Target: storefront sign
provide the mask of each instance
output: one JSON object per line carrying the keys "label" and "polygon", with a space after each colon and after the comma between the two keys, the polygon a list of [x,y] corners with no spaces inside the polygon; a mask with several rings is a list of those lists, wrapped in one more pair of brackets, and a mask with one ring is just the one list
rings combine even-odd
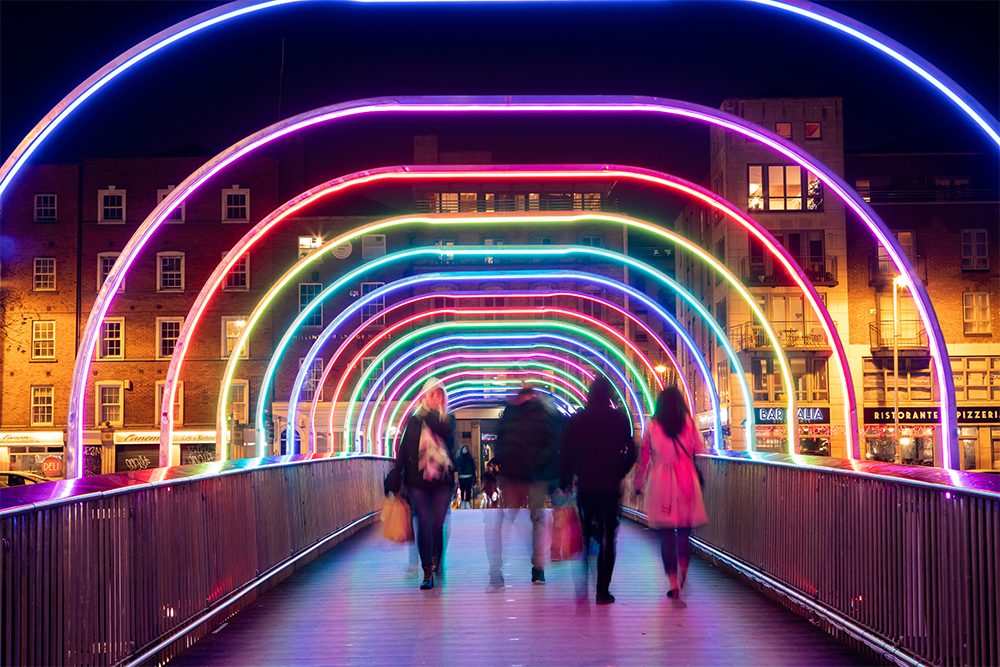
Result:
{"label": "storefront sign", "polygon": [[[142,444],[160,444],[160,431],[156,430],[131,431],[127,430],[119,430],[114,432],[114,444],[119,445]],[[216,436],[215,431],[174,431],[173,436],[173,444],[215,443]]]}
{"label": "storefront sign", "polygon": [[61,456],[49,456],[42,461],[41,465],[41,469],[44,475],[48,477],[61,477],[63,473],[63,461]]}
{"label": "storefront sign", "polygon": [[[959,406],[957,413],[957,420],[959,424],[981,424],[1000,423],[1000,407],[994,406]],[[905,424],[935,424],[940,422],[940,407],[915,408],[900,408],[898,422]],[[863,414],[865,423],[872,424],[892,424],[896,422],[893,408],[864,408]]]}
{"label": "storefront sign", "polygon": [[64,433],[61,431],[30,431],[28,432],[0,432],[0,446],[19,445],[29,445],[60,446],[64,445]]}
{"label": "storefront sign", "polygon": [[[798,420],[800,424],[828,424],[830,421],[830,409],[826,407],[797,407]],[[785,408],[775,407],[762,407],[754,409],[757,424],[784,424],[786,412]]]}

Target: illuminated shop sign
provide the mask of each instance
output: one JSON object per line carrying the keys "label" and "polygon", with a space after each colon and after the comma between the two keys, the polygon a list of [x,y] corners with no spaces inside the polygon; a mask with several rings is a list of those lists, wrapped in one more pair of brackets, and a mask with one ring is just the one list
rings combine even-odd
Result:
{"label": "illuminated shop sign", "polygon": [[[160,431],[156,430],[130,431],[114,431],[113,437],[115,445],[152,444],[160,444]],[[214,443],[216,438],[216,431],[174,431],[173,438],[175,443]]]}
{"label": "illuminated shop sign", "polygon": [[65,443],[63,431],[31,431],[27,432],[0,432],[0,446],[19,445],[34,445],[61,446]]}
{"label": "illuminated shop sign", "polygon": [[[798,420],[800,424],[830,424],[830,409],[826,407],[797,407]],[[781,424],[785,423],[785,408],[779,407],[759,407],[755,409],[757,424]]]}
{"label": "illuminated shop sign", "polygon": [[[957,420],[959,424],[977,424],[1000,423],[1000,406],[960,406],[957,411]],[[932,424],[940,422],[940,408],[935,406],[923,408],[900,408],[898,422],[908,424]],[[864,408],[864,422],[870,424],[892,424],[896,422],[893,408]]]}

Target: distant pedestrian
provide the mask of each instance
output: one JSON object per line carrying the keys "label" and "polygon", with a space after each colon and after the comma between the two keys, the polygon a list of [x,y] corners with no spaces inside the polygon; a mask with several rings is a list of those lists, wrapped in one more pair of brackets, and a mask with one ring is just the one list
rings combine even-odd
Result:
{"label": "distant pedestrian", "polygon": [[507,516],[513,521],[520,508],[529,508],[532,526],[532,561],[531,580],[533,584],[545,584],[544,570],[548,546],[545,542],[546,526],[545,500],[555,487],[557,478],[559,421],[555,411],[539,398],[533,388],[524,386],[504,409],[498,427],[494,461],[497,465],[501,509],[488,514],[486,537],[491,588],[502,587],[506,583],[502,572],[503,560],[503,525]]}
{"label": "distant pedestrian", "polygon": [[472,494],[473,487],[476,481],[476,464],[475,460],[467,446],[463,445],[459,451],[455,461],[455,464],[461,496],[459,508],[471,508]]}
{"label": "distant pedestrian", "polygon": [[692,528],[707,524],[708,520],[694,457],[705,450],[704,443],[691,417],[683,396],[676,386],[669,386],[658,397],[655,415],[648,425],[642,442],[640,462],[635,478],[635,492],[644,494],[643,503],[650,527],[660,530],[662,562],[670,584],[668,596],[678,601],[685,582],[690,558],[690,536]]}
{"label": "distant pedestrian", "polygon": [[619,523],[619,506],[622,494],[621,483],[636,461],[637,453],[628,417],[611,403],[611,385],[604,377],[598,377],[589,387],[587,407],[571,416],[563,434],[561,448],[560,485],[564,492],[569,490],[575,475],[577,488],[577,498],[583,530],[584,575],[577,596],[586,599],[589,579],[589,544],[592,537],[598,542],[596,601],[599,605],[614,603],[616,598],[610,592],[610,584],[616,558],[616,536]]}
{"label": "distant pedestrian", "polygon": [[[454,467],[452,462],[455,422],[447,412],[447,398],[444,386],[435,378],[430,378],[423,387],[421,406],[407,421],[403,432],[395,466],[389,478],[400,480],[405,487],[417,521],[417,544],[424,576],[420,588],[425,591],[434,587],[434,578],[442,564],[444,544],[444,522],[454,491]],[[388,489],[398,492],[398,481],[395,489]]]}
{"label": "distant pedestrian", "polygon": [[493,507],[499,500],[499,495],[495,461],[491,460],[486,463],[484,472],[481,478],[481,485],[483,496],[482,508],[488,508]]}

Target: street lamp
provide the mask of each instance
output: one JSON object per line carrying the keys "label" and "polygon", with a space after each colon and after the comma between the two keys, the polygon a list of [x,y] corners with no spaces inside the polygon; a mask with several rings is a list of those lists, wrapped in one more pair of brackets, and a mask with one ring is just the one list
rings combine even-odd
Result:
{"label": "street lamp", "polygon": [[895,462],[899,465],[902,461],[902,440],[900,436],[899,413],[899,371],[898,367],[899,359],[898,353],[899,341],[899,316],[898,293],[899,286],[906,286],[905,278],[901,275],[896,275],[893,279],[893,351],[894,373],[894,424],[895,452]]}

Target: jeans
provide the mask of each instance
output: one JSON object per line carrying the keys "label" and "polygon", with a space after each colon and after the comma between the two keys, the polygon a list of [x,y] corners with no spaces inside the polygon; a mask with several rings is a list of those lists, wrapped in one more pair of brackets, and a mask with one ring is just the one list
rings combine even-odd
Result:
{"label": "jeans", "polygon": [[475,478],[471,476],[465,477],[459,475],[459,484],[461,491],[461,502],[471,502],[472,498],[472,491],[475,480]]}
{"label": "jeans", "polygon": [[449,507],[453,491],[451,485],[429,489],[411,488],[408,492],[412,507],[417,519],[417,542],[422,568],[429,570],[442,561],[444,538],[443,531],[445,518]]}
{"label": "jeans", "polygon": [[499,481],[502,508],[487,514],[486,536],[487,552],[490,577],[502,574],[503,558],[503,525],[507,516],[513,522],[522,507],[529,508],[532,525],[532,568],[543,569],[546,561],[545,552],[548,545],[546,541],[546,512],[544,508],[549,486],[548,482],[535,482],[502,478]]}
{"label": "jeans", "polygon": [[616,557],[616,536],[619,524],[618,508],[620,497],[618,492],[589,494],[578,491],[578,505],[581,517],[583,540],[583,559],[587,563],[590,540],[592,538],[596,540],[599,546],[597,561],[597,594],[608,594]]}
{"label": "jeans", "polygon": [[661,530],[661,555],[665,572],[669,575],[676,575],[678,568],[678,560],[686,566],[690,558],[690,544],[689,540],[691,533],[691,528],[668,528]]}

